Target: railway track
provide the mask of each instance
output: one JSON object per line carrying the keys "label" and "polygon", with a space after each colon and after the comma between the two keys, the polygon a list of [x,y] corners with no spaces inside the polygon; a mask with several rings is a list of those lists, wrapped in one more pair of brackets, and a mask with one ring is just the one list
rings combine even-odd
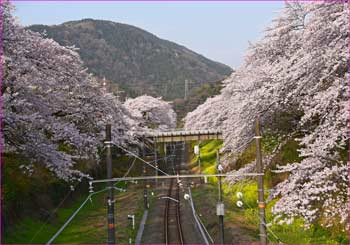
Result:
{"label": "railway track", "polygon": [[177,183],[174,186],[174,179],[170,179],[170,185],[168,191],[168,198],[166,199],[166,203],[164,213],[164,244],[184,244],[184,240],[181,222],[180,201],[180,193],[179,195],[180,189]]}

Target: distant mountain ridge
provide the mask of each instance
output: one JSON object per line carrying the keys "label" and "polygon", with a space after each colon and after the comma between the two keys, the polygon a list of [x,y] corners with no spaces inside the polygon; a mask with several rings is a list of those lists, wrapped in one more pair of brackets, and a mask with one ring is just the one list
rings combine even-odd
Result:
{"label": "distant mountain ridge", "polygon": [[207,83],[213,83],[222,80],[232,72],[231,68],[223,64],[208,59],[203,56],[192,51],[185,47],[169,41],[161,39],[154,35],[137,27],[125,24],[117,23],[111,21],[87,19],[82,20],[66,22],[62,24],[50,26],[44,25],[33,25],[27,28],[37,32],[46,32],[47,37],[51,38],[65,46],[76,46],[81,57],[90,72],[101,78],[103,77],[117,84],[130,95],[134,96],[146,93],[155,96],[162,96],[166,99],[174,99],[184,97],[185,85],[187,79],[189,91]]}

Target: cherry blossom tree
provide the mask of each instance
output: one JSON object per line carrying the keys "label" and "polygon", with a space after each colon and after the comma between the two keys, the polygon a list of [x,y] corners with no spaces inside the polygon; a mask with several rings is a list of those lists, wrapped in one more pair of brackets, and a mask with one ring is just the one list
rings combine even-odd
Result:
{"label": "cherry blossom tree", "polygon": [[184,127],[189,130],[196,129],[221,129],[223,122],[228,119],[224,112],[222,111],[228,109],[226,105],[223,100],[221,95],[218,95],[211,98],[209,98],[194,111],[188,113],[184,119],[185,123]]}
{"label": "cherry blossom tree", "polygon": [[[86,175],[75,169],[74,165],[77,159],[97,157],[97,149],[104,137],[104,127],[107,122],[112,124],[116,142],[124,144],[133,140],[131,128],[136,125],[120,102],[103,88],[103,85],[88,74],[74,48],[61,46],[53,40],[44,38],[39,34],[26,30],[16,22],[12,15],[13,6],[7,2],[2,2],[2,22],[3,26],[2,35],[3,46],[2,61],[3,74],[2,79],[2,143],[4,152],[13,152],[26,156],[34,163],[44,164],[61,179],[68,180],[80,179]],[[61,145],[65,146],[65,151],[60,150]]]}
{"label": "cherry blossom tree", "polygon": [[[349,79],[349,34],[348,21],[350,16],[348,3],[329,2],[331,3],[315,3],[304,5],[308,16],[302,35],[300,36],[301,44],[287,64],[290,70],[280,74],[282,81],[288,85],[284,103],[290,103],[298,104],[299,108],[303,113],[298,126],[306,135],[299,140],[304,147],[300,150],[300,155],[305,158],[299,163],[292,164],[293,170],[289,178],[277,186],[277,194],[282,198],[275,204],[274,212],[286,214],[290,217],[301,214],[309,224],[321,216],[329,226],[339,223],[346,224],[349,229],[349,217],[350,209],[347,204],[349,200],[349,177],[348,172],[350,165],[339,153],[346,150],[346,143],[349,139],[347,128],[350,108],[349,103],[350,88],[348,83]],[[300,202],[294,202],[297,195]]]}
{"label": "cherry blossom tree", "polygon": [[169,103],[165,101],[160,98],[155,98],[147,95],[143,95],[132,99],[127,99],[124,104],[126,108],[130,113],[134,119],[138,122],[140,127],[148,130],[152,129],[157,130],[168,130],[172,129],[176,127],[176,114],[172,107]]}
{"label": "cherry blossom tree", "polygon": [[252,140],[254,120],[259,116],[264,130],[270,130],[283,138],[292,135],[302,135],[296,139],[302,147],[299,153],[303,160],[281,167],[280,171],[289,171],[290,175],[286,180],[277,185],[273,197],[279,197],[273,209],[277,220],[290,222],[296,216],[304,217],[307,224],[321,218],[330,226],[339,223],[349,226],[349,177],[348,173],[350,166],[342,152],[346,151],[346,143],[349,139],[347,128],[350,108],[349,101],[350,88],[348,83],[349,79],[349,34],[348,21],[350,17],[348,3],[334,2],[322,2],[302,3],[287,3],[280,15],[267,30],[263,39],[251,46],[244,64],[226,82],[220,95],[216,97],[215,104],[210,99],[185,118],[187,127],[197,126],[196,121],[201,121],[201,126],[206,123],[210,128],[214,120],[221,121],[216,125],[224,131],[224,149],[237,155]]}

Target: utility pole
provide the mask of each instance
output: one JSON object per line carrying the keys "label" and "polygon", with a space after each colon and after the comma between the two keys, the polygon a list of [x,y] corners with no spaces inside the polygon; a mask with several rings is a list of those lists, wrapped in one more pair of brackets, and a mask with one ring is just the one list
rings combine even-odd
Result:
{"label": "utility pole", "polygon": [[173,169],[174,175],[176,171],[175,168],[175,162],[177,158],[176,150],[175,146],[176,148],[176,142],[174,143],[172,143],[171,148],[172,155],[173,155],[171,159],[171,166]]}
{"label": "utility pole", "polygon": [[[201,142],[199,142],[198,147],[198,162],[199,170],[199,174],[201,174],[201,155],[200,146]],[[201,177],[200,180],[201,184],[203,182]]]}
{"label": "utility pole", "polygon": [[[165,156],[164,160],[165,166],[164,166],[166,170],[168,168],[168,164],[167,153],[168,148],[167,150],[167,144],[168,143],[164,142],[164,156]],[[162,181],[162,187],[164,187],[164,181]]]}
{"label": "utility pole", "polygon": [[167,164],[167,144],[168,143],[164,142],[164,160],[166,166]]}
{"label": "utility pole", "polygon": [[121,90],[120,91],[118,87],[116,93],[115,91],[116,96],[119,101],[123,101],[119,98],[122,97],[119,95],[123,93],[126,91]]}
{"label": "utility pole", "polygon": [[[220,175],[218,178],[218,192],[219,194],[218,199],[217,210],[217,214],[219,218],[220,237],[220,240],[221,244],[224,244],[224,205],[222,195],[222,178]],[[217,150],[216,153],[217,158],[216,160],[217,166],[217,170],[218,174],[221,174],[223,169],[222,166],[220,162],[219,150]]]}
{"label": "utility pole", "polygon": [[[115,230],[114,209],[114,196],[113,181],[112,183],[111,181],[107,183],[108,190],[107,205],[107,210],[108,230],[108,244],[115,244]],[[112,142],[111,137],[111,125],[107,123],[106,128],[106,138],[104,142],[106,149],[106,155],[107,175],[107,179],[112,179],[112,166],[111,145]]]}
{"label": "utility pole", "polygon": [[189,80],[185,79],[185,92],[184,99],[187,100],[188,92],[188,81]]}
{"label": "utility pole", "polygon": [[166,98],[167,96],[168,88],[168,84],[166,80],[165,85],[164,97]]}
{"label": "utility pole", "polygon": [[[144,209],[147,210],[149,206],[148,201],[148,195],[147,184],[147,180],[142,181],[144,182],[144,195],[143,193],[144,199]],[[142,157],[144,160],[145,156],[145,144],[143,139],[142,146]],[[143,176],[146,176],[146,165],[143,165]]]}
{"label": "utility pole", "polygon": [[[154,153],[155,169],[156,167],[155,172],[155,176],[158,177],[158,166],[157,151],[157,145],[156,138],[154,138]],[[158,180],[156,177],[155,182],[156,188],[158,185]]]}
{"label": "utility pole", "polygon": [[[144,180],[144,208],[147,209],[148,209],[149,204],[148,203],[148,195],[147,184],[147,180]],[[146,167],[144,164],[143,169],[143,176],[146,176]]]}
{"label": "utility pole", "polygon": [[[266,222],[265,217],[265,212],[264,191],[264,177],[263,175],[259,175],[258,177],[257,175],[258,185],[258,198],[259,218],[260,222],[259,226],[260,232],[260,243],[263,244],[267,244]],[[256,155],[257,173],[264,173],[263,165],[262,161],[261,140],[260,125],[259,118],[257,118],[255,124],[255,129],[256,151]]]}
{"label": "utility pole", "polygon": [[181,151],[181,159],[179,167],[178,168],[180,173],[181,168],[181,164],[185,163],[185,149],[186,149],[185,145],[185,141],[182,142]]}

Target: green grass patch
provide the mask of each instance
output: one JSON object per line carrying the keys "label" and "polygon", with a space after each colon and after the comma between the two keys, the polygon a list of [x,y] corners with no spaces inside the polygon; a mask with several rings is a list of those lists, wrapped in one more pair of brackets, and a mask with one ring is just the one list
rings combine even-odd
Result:
{"label": "green grass patch", "polygon": [[[200,146],[201,168],[201,172],[204,174],[213,174],[217,173],[216,164],[217,153],[216,152],[222,148],[223,142],[222,140],[210,140],[201,143]],[[194,145],[199,144],[197,143],[193,143],[191,147],[192,151],[191,153],[193,157],[191,162],[191,166],[194,166],[193,170],[198,170],[198,166],[197,164],[198,160],[198,156],[194,155],[193,151]],[[217,183],[217,178],[209,178],[208,181],[209,182],[213,184]]]}
{"label": "green grass patch", "polygon": [[[317,223],[311,225],[309,229],[305,228],[303,220],[300,218],[295,218],[294,222],[290,224],[279,224],[273,223],[274,216],[271,211],[273,206],[277,200],[275,199],[267,204],[266,209],[266,221],[269,225],[268,232],[269,240],[273,243],[278,243],[277,236],[283,243],[292,244],[349,244],[349,240],[346,238],[346,234],[344,232],[336,231],[333,229],[328,229],[321,226]],[[229,186],[225,184],[223,189],[225,197],[233,203],[233,212],[237,215],[243,215],[246,223],[256,227],[256,232],[258,232],[258,227],[259,223],[257,203],[257,185],[255,181],[248,181],[246,182]],[[242,200],[244,204],[242,208],[238,208],[235,204],[238,200],[236,193],[238,192],[242,192],[243,196]],[[264,197],[268,197],[266,193]],[[234,218],[235,215],[231,216]]]}
{"label": "green grass patch", "polygon": [[[275,234],[282,242],[290,244],[349,244],[350,242],[344,231],[337,227],[327,228],[322,227],[319,223],[312,224],[309,229],[305,229],[303,219],[299,218],[295,218],[294,222],[290,224],[279,224],[273,223],[274,216],[271,211],[273,206],[277,200],[275,199],[267,204],[266,211],[266,220],[269,225],[268,232],[269,240],[273,243],[279,243],[273,234]],[[224,183],[223,188],[224,197],[229,203],[227,208],[226,219],[239,219],[244,226],[250,227],[255,231],[257,236],[259,232],[259,223],[257,203],[257,185],[256,181],[252,179],[247,181],[230,186]],[[222,148],[222,142],[213,140],[201,144],[202,167],[203,165],[202,173],[211,174],[216,172],[216,150]],[[293,162],[297,162],[301,160],[298,153],[300,146],[297,141],[291,139],[284,145],[274,159],[273,164],[277,163],[283,165]],[[239,168],[255,160],[256,153],[255,142],[252,142],[248,147],[238,158],[237,164],[235,168]],[[269,135],[263,138],[262,145],[264,154],[271,153],[278,144],[277,136]],[[268,190],[287,177],[287,175],[277,175],[267,171],[265,177],[265,189]],[[236,205],[238,198],[236,197],[237,192],[243,192],[243,207],[239,209]],[[217,178],[210,178],[209,183],[216,186]],[[204,193],[198,193],[194,191],[193,196],[196,198]],[[198,160],[195,155],[192,160],[192,164]],[[266,191],[265,198],[269,195]]]}
{"label": "green grass patch", "polygon": [[[3,243],[24,243],[41,244],[46,243],[75,211],[87,197],[81,197],[71,206],[66,208],[62,208],[57,212],[57,216],[47,224],[43,221],[31,217],[27,217],[14,227],[10,233],[3,235]],[[91,232],[87,232],[87,229],[95,223],[93,222],[87,226],[82,221],[87,218],[101,213],[101,209],[105,209],[103,206],[104,194],[101,193],[92,198],[92,204],[89,200],[72,222],[54,242],[55,243],[98,243],[101,241],[96,234],[91,234]],[[102,242],[106,242],[105,238]],[[84,231],[84,233],[80,232]]]}
{"label": "green grass patch", "polygon": [[[106,192],[102,192],[92,197],[91,201],[87,202],[77,215],[61,234],[55,239],[53,243],[58,244],[103,244],[107,243]],[[3,243],[12,244],[45,244],[58,230],[79,207],[87,197],[84,196],[77,199],[71,206],[59,209],[54,219],[51,220],[45,225],[43,221],[30,217],[24,219],[9,232],[3,235]],[[134,187],[131,192],[122,193],[116,192],[117,201],[115,205],[116,221],[116,238],[118,243],[127,244],[130,236],[134,241],[137,231],[137,225],[140,221],[143,213],[142,199],[142,195],[140,191],[135,192]],[[136,222],[136,229],[133,231],[126,214],[135,214]],[[127,205],[131,199],[134,201],[132,205]],[[125,183],[120,182],[120,187],[125,187]]]}
{"label": "green grass patch", "polygon": [[[222,140],[209,140],[211,141],[206,141],[201,143],[200,146],[200,154],[201,160],[202,172],[204,172],[208,173],[207,167],[208,168],[209,168],[216,164],[216,151],[221,149],[223,144]],[[194,156],[192,159],[191,163],[196,163],[198,160],[198,156]],[[192,147],[192,152],[191,152],[193,155],[193,147],[197,144],[193,144]]]}

